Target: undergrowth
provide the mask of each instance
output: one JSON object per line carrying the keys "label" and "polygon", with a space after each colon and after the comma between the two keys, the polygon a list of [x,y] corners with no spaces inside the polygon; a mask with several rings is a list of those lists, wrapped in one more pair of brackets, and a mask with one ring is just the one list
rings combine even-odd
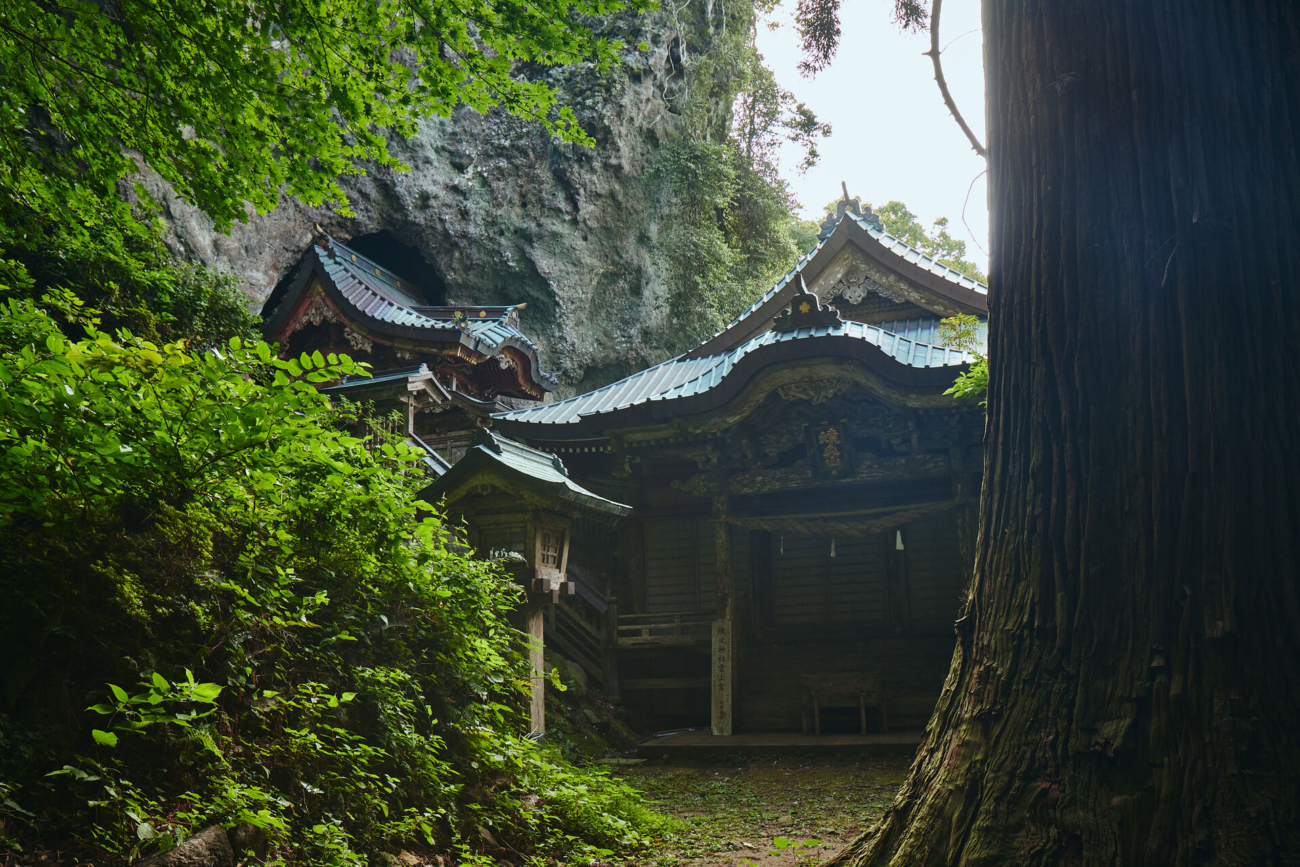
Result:
{"label": "undergrowth", "polygon": [[[210,824],[255,826],[268,838],[267,864],[351,865],[403,849],[446,854],[466,863],[539,863],[548,858],[594,857],[640,847],[659,821],[623,782],[571,765],[526,737],[521,707],[529,679],[519,634],[506,624],[518,590],[490,564],[470,558],[456,531],[418,503],[417,453],[400,442],[367,442],[348,433],[351,418],[318,393],[313,385],[358,370],[345,356],[277,360],[269,346],[233,338],[217,352],[96,331],[77,341],[32,301],[9,299],[0,314],[0,657],[6,661],[0,711],[0,846],[54,848],[108,864],[167,849]],[[63,316],[85,322],[85,311],[64,303]]]}

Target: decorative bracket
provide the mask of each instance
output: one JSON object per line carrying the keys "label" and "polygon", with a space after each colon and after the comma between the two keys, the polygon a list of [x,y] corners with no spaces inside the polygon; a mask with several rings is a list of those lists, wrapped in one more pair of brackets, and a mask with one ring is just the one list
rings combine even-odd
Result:
{"label": "decorative bracket", "polygon": [[808,291],[802,274],[796,276],[797,282],[797,290],[791,300],[790,307],[774,320],[774,331],[785,333],[805,328],[834,328],[842,323],[836,308],[822,304],[816,295]]}

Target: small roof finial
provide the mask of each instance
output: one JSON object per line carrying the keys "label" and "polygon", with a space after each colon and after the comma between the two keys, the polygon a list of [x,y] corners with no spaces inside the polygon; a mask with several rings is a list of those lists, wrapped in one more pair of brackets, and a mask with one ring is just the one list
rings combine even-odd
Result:
{"label": "small roof finial", "polygon": [[847,188],[847,182],[842,180],[841,184],[843,193],[843,201],[847,202],[851,200]]}

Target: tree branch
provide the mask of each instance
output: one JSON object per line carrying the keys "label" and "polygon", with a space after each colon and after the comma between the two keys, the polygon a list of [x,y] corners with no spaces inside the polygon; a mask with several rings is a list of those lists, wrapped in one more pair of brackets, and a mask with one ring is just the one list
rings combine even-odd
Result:
{"label": "tree branch", "polygon": [[941,51],[939,47],[939,29],[942,0],[933,0],[930,25],[931,49],[924,54],[930,57],[934,66],[935,78],[945,104],[978,155],[987,159],[986,148],[975,135],[960,112],[949,90],[941,63]]}

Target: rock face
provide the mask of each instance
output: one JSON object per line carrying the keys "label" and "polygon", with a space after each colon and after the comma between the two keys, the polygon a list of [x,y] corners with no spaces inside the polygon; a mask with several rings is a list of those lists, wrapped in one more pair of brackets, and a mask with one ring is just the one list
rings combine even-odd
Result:
{"label": "rock face", "polygon": [[648,51],[627,50],[628,67],[603,72],[580,66],[551,71],[548,76],[597,142],[593,149],[558,143],[535,124],[495,111],[483,116],[466,109],[425,122],[414,138],[394,144],[394,151],[411,169],[403,173],[381,170],[343,181],[357,217],[346,220],[327,210],[290,202],[221,236],[206,217],[159,185],[154,189],[171,228],[170,244],[180,256],[238,275],[253,302],[263,302],[309,244],[313,222],[343,240],[383,230],[418,250],[437,274],[408,277],[446,286],[446,303],[491,304],[527,302],[521,326],[541,347],[544,367],[559,373],[561,396],[605,383],[667,357],[665,288],[652,256],[664,198],[646,173],[662,141],[674,132],[680,119],[670,106],[683,81],[678,52],[679,36],[663,12],[620,21],[619,34],[630,47],[644,39]]}
{"label": "rock face", "polygon": [[226,829],[220,826],[212,826],[188,838],[172,849],[137,862],[136,867],[234,867],[235,857]]}

